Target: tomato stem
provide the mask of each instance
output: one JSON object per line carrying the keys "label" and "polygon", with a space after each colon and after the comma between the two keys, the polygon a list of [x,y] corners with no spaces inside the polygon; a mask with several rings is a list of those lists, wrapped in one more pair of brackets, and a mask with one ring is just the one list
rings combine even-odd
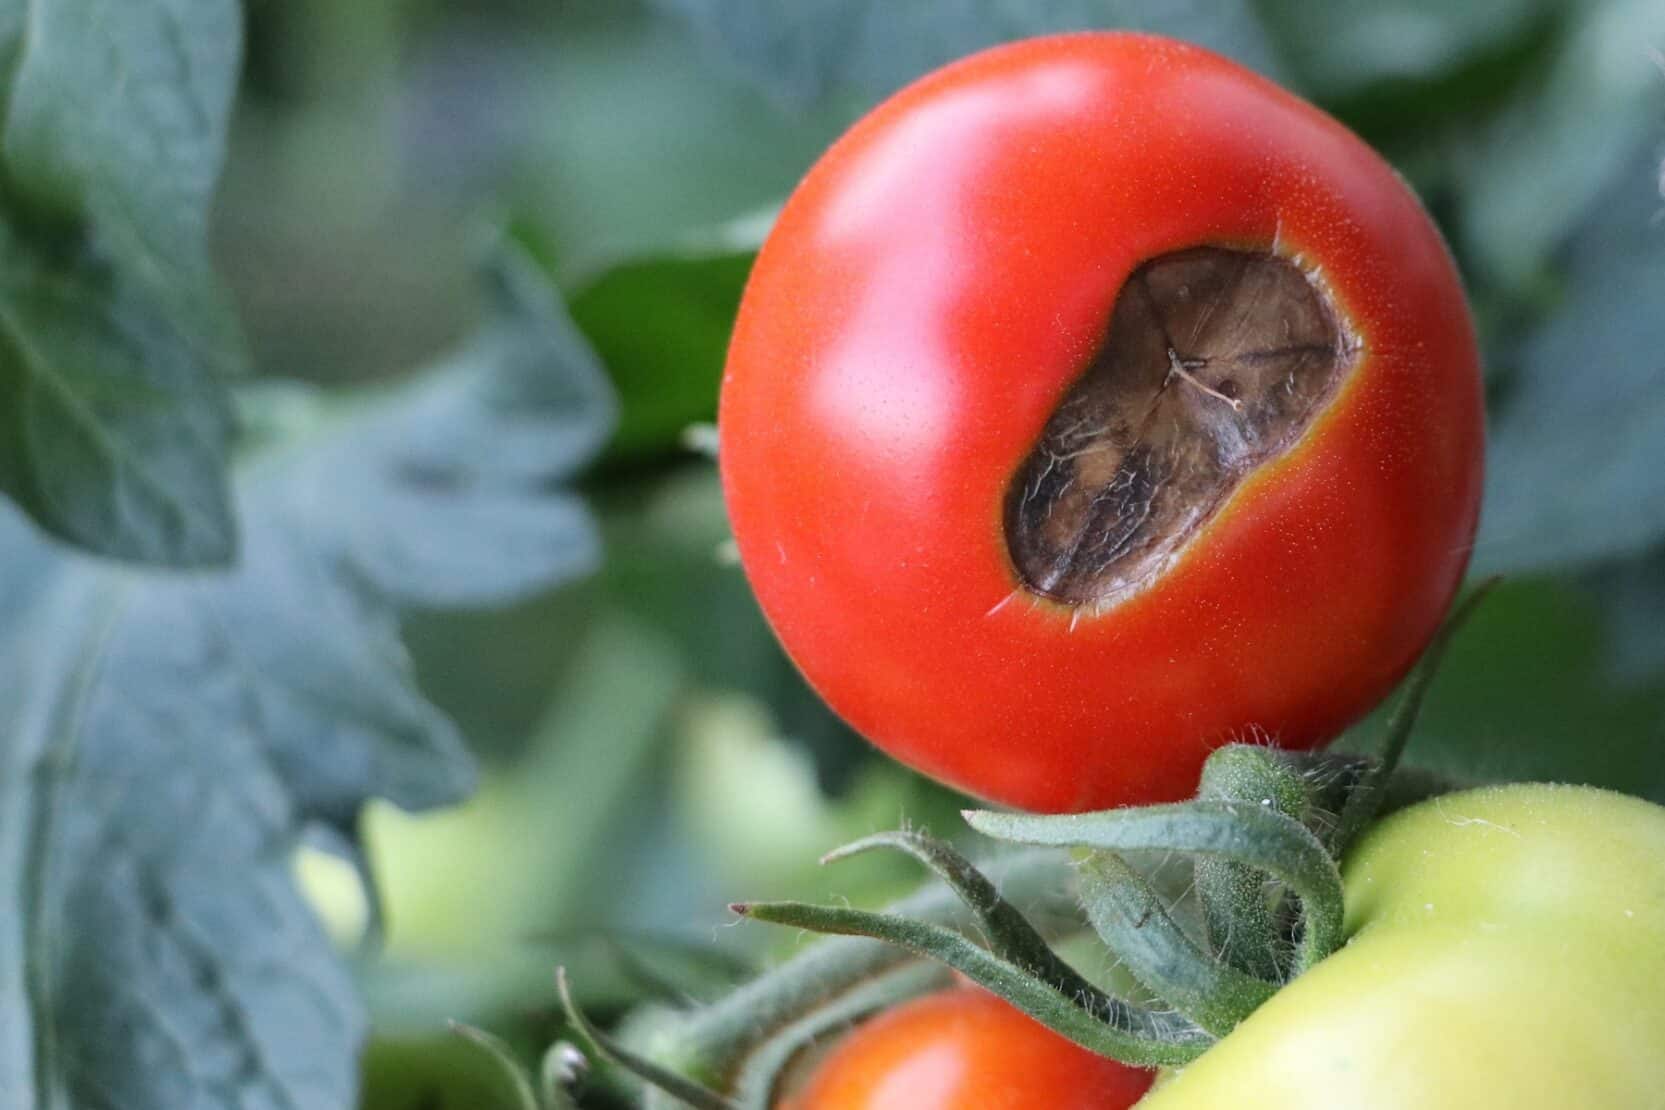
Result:
{"label": "tomato stem", "polygon": [[659,1089],[679,1099],[696,1110],[740,1110],[733,1101],[677,1071],[662,1067],[614,1041],[592,1024],[572,998],[565,967],[557,969],[556,977],[558,994],[568,1020],[582,1039],[590,1045],[595,1054]]}
{"label": "tomato stem", "polygon": [[[1266,889],[1266,873],[1249,865],[1204,855],[1195,864],[1196,887],[1208,938],[1219,958],[1242,971],[1270,983],[1284,981],[1290,955]],[[1257,804],[1298,820],[1305,820],[1311,805],[1312,791],[1307,777],[1289,755],[1256,745],[1238,744],[1217,749],[1204,765],[1198,797]]]}

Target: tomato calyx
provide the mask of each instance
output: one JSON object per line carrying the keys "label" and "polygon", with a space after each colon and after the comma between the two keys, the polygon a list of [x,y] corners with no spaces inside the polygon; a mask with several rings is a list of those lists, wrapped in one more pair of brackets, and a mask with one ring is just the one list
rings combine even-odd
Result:
{"label": "tomato calyx", "polygon": [[[944,842],[914,830],[877,833],[827,854],[825,864],[870,851],[900,851],[931,871],[941,883],[883,912],[798,902],[744,902],[730,906],[740,916],[833,935],[770,973],[630,1046],[607,1042],[568,1004],[574,1026],[594,1037],[597,1051],[681,1105],[768,1110],[792,1061],[831,1029],[941,985],[949,967],[1051,1029],[1094,1052],[1140,1067],[1173,1067],[1198,1058],[1286,985],[1342,946],[1344,909],[1339,861],[1355,837],[1378,816],[1447,788],[1395,771],[1446,644],[1491,586],[1487,581],[1455,610],[1412,673],[1375,757],[1296,753],[1248,743],[1221,747],[1207,761],[1196,797],[1190,802],[1054,816],[967,810],[972,829],[1028,850],[982,869]],[[1111,993],[1078,973],[1053,947],[1058,940],[1089,929],[1150,998],[1147,1003]],[[1189,862],[1195,903],[1180,905],[1138,861],[1151,857]],[[1060,859],[1059,846],[1078,851],[1074,861]]]}
{"label": "tomato calyx", "polygon": [[[1196,798],[1191,802],[1052,816],[968,810],[963,816],[978,833],[1010,843],[1086,850],[1076,879],[1081,910],[1108,950],[1157,1001],[1145,1008],[1103,994],[1046,951],[1036,931],[972,866],[946,845],[914,832],[874,836],[827,857],[832,860],[869,848],[899,849],[927,864],[972,909],[983,944],[952,930],[899,915],[790,902],[738,904],[730,908],[745,916],[814,931],[871,936],[947,964],[1050,1028],[1090,1049],[1140,1067],[1186,1064],[1227,1034],[1284,985],[1342,946],[1344,909],[1339,861],[1355,835],[1377,815],[1447,641],[1491,586],[1487,582],[1454,612],[1414,671],[1376,759],[1296,754],[1254,745],[1231,745],[1211,755]],[[1128,862],[1128,852],[1191,860],[1203,928],[1189,930],[1146,874]],[[1268,880],[1279,895],[1267,898]]]}
{"label": "tomato calyx", "polygon": [[1019,579],[1030,592],[1067,605],[1106,608],[1156,576],[1249,474],[1289,449],[1336,391],[1354,362],[1358,347],[1318,284],[1296,264],[1274,253],[1203,246],[1160,255],[1135,269],[1116,301],[1105,342],[1049,419],[1036,445],[1018,467],[1006,499],[1004,535]]}

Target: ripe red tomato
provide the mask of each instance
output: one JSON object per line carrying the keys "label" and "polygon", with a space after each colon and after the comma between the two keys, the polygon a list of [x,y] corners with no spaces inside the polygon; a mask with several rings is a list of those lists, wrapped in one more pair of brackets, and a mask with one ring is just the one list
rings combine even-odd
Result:
{"label": "ripe red tomato", "polygon": [[1430,639],[1461,580],[1476,523],[1482,478],[1483,414],[1476,341],[1458,277],[1437,230],[1395,172],[1338,122],[1218,55],[1161,37],[1106,33],[1040,38],[981,53],[920,80],[865,117],[824,156],[790,199],[755,264],[733,337],[720,404],[720,456],[727,505],[744,565],[772,628],[815,689],[858,730],[903,762],[975,794],[1035,810],[1066,811],[1181,798],[1193,790],[1205,754],[1228,740],[1265,734],[1288,748],[1323,744],[1385,696]]}
{"label": "ripe red tomato", "polygon": [[1118,1110],[1135,1105],[1151,1084],[1153,1073],[1098,1056],[1043,1027],[1002,1000],[977,988],[959,988],[920,998],[882,1014],[847,1035],[816,1068],[801,1091],[783,1105],[783,1110],[1100,1110]]}

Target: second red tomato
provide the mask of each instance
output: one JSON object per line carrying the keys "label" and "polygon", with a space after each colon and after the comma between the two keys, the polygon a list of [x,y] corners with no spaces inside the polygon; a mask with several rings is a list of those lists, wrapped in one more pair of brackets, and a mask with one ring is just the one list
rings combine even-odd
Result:
{"label": "second red tomato", "polygon": [[1153,1073],[1096,1055],[1044,1027],[999,998],[976,988],[959,988],[915,999],[868,1021],[844,1037],[816,1067],[801,1092],[784,1103],[781,1110],[1125,1110],[1137,1103],[1152,1083]]}

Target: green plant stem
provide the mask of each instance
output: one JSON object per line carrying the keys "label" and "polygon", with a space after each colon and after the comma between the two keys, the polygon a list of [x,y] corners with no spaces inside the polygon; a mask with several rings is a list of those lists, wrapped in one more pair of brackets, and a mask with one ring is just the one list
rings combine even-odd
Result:
{"label": "green plant stem", "polygon": [[[1281,983],[1286,971],[1287,949],[1266,888],[1267,873],[1233,860],[1204,855],[1195,861],[1195,881],[1209,942],[1225,964],[1267,983]],[[1216,800],[1257,804],[1298,820],[1305,820],[1310,800],[1309,780],[1286,754],[1258,746],[1232,745],[1216,750],[1204,765],[1198,797]]]}
{"label": "green plant stem", "polygon": [[662,1067],[609,1038],[591,1023],[572,997],[565,968],[558,968],[556,978],[559,997],[569,1022],[597,1055],[697,1110],[739,1110],[733,1101],[676,1071]]}

